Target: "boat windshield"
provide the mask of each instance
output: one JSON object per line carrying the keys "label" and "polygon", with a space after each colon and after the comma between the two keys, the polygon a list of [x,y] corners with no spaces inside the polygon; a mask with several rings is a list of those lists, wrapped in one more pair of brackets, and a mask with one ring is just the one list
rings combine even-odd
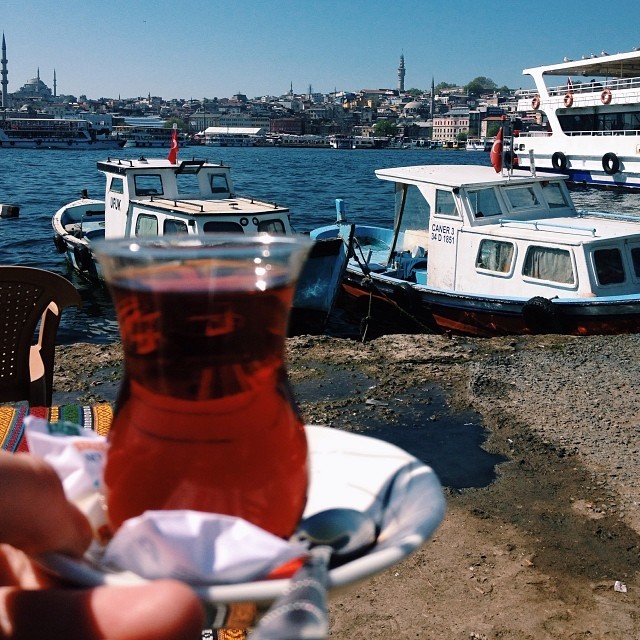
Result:
{"label": "boat windshield", "polygon": [[423,230],[428,229],[429,225],[430,211],[430,206],[416,185],[400,185],[396,192],[395,205],[395,226],[401,230]]}
{"label": "boat windshield", "polygon": [[492,188],[470,191],[468,191],[468,197],[472,211],[476,218],[500,215],[502,211],[494,189]]}
{"label": "boat windshield", "polygon": [[550,209],[561,208],[569,206],[564,192],[561,185],[557,182],[541,182],[543,194]]}

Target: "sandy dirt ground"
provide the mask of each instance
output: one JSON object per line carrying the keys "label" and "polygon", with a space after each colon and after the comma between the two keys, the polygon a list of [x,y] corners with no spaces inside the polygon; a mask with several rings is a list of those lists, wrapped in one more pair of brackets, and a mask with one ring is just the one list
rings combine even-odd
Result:
{"label": "sandy dirt ground", "polygon": [[[401,563],[331,599],[331,638],[337,640],[381,639],[516,640],[640,638],[640,336],[574,338],[557,336],[483,339],[424,336],[385,336],[368,343],[322,337],[300,337],[288,339],[289,372],[306,422],[406,440],[441,476],[449,507],[443,523],[429,543]],[[59,348],[55,376],[55,403],[114,399],[120,376],[120,346],[73,345]],[[473,463],[490,459],[490,477],[479,479]],[[476,438],[471,450],[461,445]],[[485,430],[478,440],[478,424]]]}

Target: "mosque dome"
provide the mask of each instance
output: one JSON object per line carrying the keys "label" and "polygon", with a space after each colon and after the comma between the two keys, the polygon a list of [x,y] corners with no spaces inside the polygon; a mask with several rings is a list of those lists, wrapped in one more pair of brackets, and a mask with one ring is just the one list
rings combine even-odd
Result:
{"label": "mosque dome", "polygon": [[420,110],[423,106],[423,103],[419,101],[411,101],[413,102],[406,103],[404,106],[404,111],[407,112],[416,112]]}

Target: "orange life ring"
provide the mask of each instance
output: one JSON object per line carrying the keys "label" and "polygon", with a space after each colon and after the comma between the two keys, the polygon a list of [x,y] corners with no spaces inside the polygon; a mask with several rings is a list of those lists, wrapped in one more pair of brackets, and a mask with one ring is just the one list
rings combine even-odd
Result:
{"label": "orange life ring", "polygon": [[535,96],[532,100],[532,102],[531,104],[533,109],[536,110],[539,108],[540,104],[540,100],[539,96]]}
{"label": "orange life ring", "polygon": [[564,102],[565,107],[571,107],[573,103],[573,97],[571,93],[567,93],[564,98],[563,102]]}
{"label": "orange life ring", "polygon": [[606,105],[610,103],[612,98],[612,93],[610,89],[609,88],[605,88],[601,94],[600,99],[601,97],[601,102]]}

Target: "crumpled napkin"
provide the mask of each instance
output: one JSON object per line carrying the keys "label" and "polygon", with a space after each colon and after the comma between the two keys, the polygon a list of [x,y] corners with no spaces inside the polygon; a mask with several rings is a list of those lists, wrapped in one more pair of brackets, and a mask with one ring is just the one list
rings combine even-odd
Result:
{"label": "crumpled napkin", "polygon": [[93,527],[96,540],[89,556],[105,571],[131,571],[147,579],[173,578],[194,584],[224,584],[244,582],[263,578],[278,567],[306,555],[308,550],[304,544],[284,540],[238,517],[190,510],[148,511],[137,517],[127,520],[109,541],[102,487],[102,475],[108,451],[106,438],[72,423],[50,423],[40,418],[29,416],[25,418],[25,432],[30,452],[46,460],[58,473],[68,499],[76,504],[87,516]]}

